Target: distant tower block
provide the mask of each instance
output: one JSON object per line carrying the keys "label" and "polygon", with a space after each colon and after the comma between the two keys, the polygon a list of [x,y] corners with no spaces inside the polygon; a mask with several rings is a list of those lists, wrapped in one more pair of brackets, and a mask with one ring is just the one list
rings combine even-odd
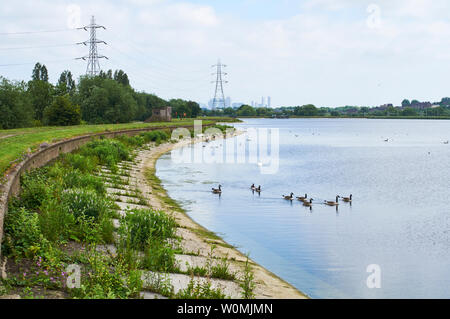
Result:
{"label": "distant tower block", "polygon": [[271,98],[272,97],[268,96],[267,101],[267,105],[270,109],[271,105]]}
{"label": "distant tower block", "polygon": [[90,25],[77,29],[83,29],[90,32],[90,40],[82,42],[76,44],[82,44],[86,46],[89,44],[89,55],[84,57],[78,58],[88,62],[87,63],[86,74],[90,76],[95,76],[99,74],[100,70],[100,66],[99,59],[103,58],[108,59],[106,56],[100,55],[98,53],[97,44],[108,44],[104,41],[98,40],[96,36],[96,30],[100,28],[107,30],[104,26],[98,25],[96,24],[94,15],[92,16]]}
{"label": "distant tower block", "polygon": [[216,68],[216,72],[212,74],[216,76],[216,80],[211,82],[211,83],[215,83],[215,93],[213,101],[213,105],[212,109],[221,108],[225,108],[226,106],[226,102],[224,92],[223,84],[229,83],[223,79],[226,74],[227,76],[227,73],[223,72],[223,68],[227,67],[225,66],[227,65],[222,64],[220,60],[221,59],[219,59],[217,64],[212,66],[212,67]]}

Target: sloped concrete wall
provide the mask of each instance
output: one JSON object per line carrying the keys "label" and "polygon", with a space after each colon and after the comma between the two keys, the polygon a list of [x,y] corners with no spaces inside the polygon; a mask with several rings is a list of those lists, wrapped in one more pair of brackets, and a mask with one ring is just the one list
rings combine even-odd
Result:
{"label": "sloped concrete wall", "polygon": [[[120,135],[134,136],[144,132],[158,130],[171,130],[178,128],[183,128],[192,129],[193,125],[188,126],[151,127],[140,129],[126,130],[100,133],[77,137],[59,142],[51,145],[32,154],[13,169],[6,177],[6,181],[0,188],[0,243],[2,242],[3,234],[3,229],[4,219],[7,213],[9,199],[19,194],[20,188],[20,178],[22,174],[30,170],[41,167],[55,159],[61,154],[65,153],[69,153],[80,148],[82,146],[93,139],[103,136],[107,138],[113,138]],[[0,261],[1,259],[1,244],[0,246]],[[204,125],[208,127],[212,125]]]}

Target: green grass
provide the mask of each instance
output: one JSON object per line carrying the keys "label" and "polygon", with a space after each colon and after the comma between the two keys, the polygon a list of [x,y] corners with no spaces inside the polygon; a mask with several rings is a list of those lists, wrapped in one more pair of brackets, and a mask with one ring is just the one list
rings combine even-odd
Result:
{"label": "green grass", "polygon": [[[13,162],[21,158],[28,150],[35,151],[43,142],[52,143],[65,139],[96,133],[110,131],[114,131],[130,129],[137,129],[151,127],[161,127],[174,126],[193,125],[194,119],[186,119],[184,120],[174,120],[171,122],[147,123],[108,124],[100,125],[84,125],[61,127],[43,127],[27,128],[7,130],[0,130],[0,175],[3,175]],[[214,120],[202,119],[204,121],[203,125],[211,124],[215,122]]]}

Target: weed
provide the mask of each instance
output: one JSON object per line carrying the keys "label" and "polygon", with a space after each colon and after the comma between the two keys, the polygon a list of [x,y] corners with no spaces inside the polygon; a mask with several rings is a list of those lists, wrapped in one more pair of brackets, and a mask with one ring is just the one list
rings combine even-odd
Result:
{"label": "weed", "polygon": [[246,259],[243,277],[242,284],[241,282],[240,286],[242,290],[241,294],[243,299],[253,299],[255,296],[253,291],[255,287],[254,276],[249,261],[249,257],[247,254],[247,259]]}
{"label": "weed", "polygon": [[178,292],[175,296],[176,299],[225,299],[227,296],[223,293],[221,289],[217,288],[218,289],[213,289],[210,281],[208,279],[202,283],[201,282],[197,282],[192,278],[188,285],[185,289]]}

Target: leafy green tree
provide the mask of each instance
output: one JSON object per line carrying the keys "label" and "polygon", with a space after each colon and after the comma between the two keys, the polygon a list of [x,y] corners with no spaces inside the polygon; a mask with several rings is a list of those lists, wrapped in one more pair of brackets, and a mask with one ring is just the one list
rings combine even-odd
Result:
{"label": "leafy green tree", "polygon": [[246,105],[242,105],[242,106],[238,108],[237,112],[237,116],[256,116],[257,114],[256,110],[252,106]]}
{"label": "leafy green tree", "polygon": [[407,99],[404,99],[402,102],[402,107],[407,107],[411,106],[411,102]]}
{"label": "leafy green tree", "polygon": [[228,107],[224,109],[224,114],[230,116],[236,116],[236,110],[232,109],[234,108]]}
{"label": "leafy green tree", "polygon": [[122,70],[116,70],[114,73],[114,80],[119,83],[123,85],[128,86],[130,85],[128,75]]}
{"label": "leafy green tree", "polygon": [[368,107],[361,107],[359,111],[359,113],[363,115],[363,116],[367,115],[370,111],[370,108]]}
{"label": "leafy green tree", "polygon": [[142,121],[149,119],[152,115],[152,110],[156,108],[161,108],[167,106],[168,102],[164,100],[153,94],[149,94],[144,92],[135,92],[134,97],[137,103],[137,115],[136,119]]}
{"label": "leafy green tree", "polygon": [[258,116],[271,116],[273,112],[274,111],[270,108],[262,107],[258,108],[256,108],[256,112]]}
{"label": "leafy green tree", "polygon": [[404,116],[417,116],[417,110],[410,107],[408,107],[403,110],[402,109],[401,115]]}
{"label": "leafy green tree", "polygon": [[317,116],[318,114],[318,110],[314,105],[310,104],[299,107],[296,107],[294,110],[294,114],[300,116]]}
{"label": "leafy green tree", "polygon": [[37,120],[42,122],[43,118],[43,114],[46,107],[50,105],[53,99],[54,91],[53,85],[45,81],[41,80],[33,80],[28,83],[27,93],[31,99],[34,111],[34,118]]}
{"label": "leafy green tree", "polygon": [[193,101],[188,101],[187,104],[187,106],[190,110],[191,114],[191,118],[196,118],[197,116],[201,114],[201,109],[198,103]]}
{"label": "leafy green tree", "polygon": [[393,106],[389,106],[386,110],[386,115],[391,116],[396,116],[398,114],[397,109],[396,110]]}
{"label": "leafy green tree", "polygon": [[63,72],[62,72],[56,86],[56,94],[61,95],[63,95],[68,94],[72,96],[74,93],[76,89],[76,85],[71,72],[67,70]]}
{"label": "leafy green tree", "polygon": [[80,79],[76,101],[81,106],[82,114],[82,119],[90,123],[125,123],[134,120],[137,116],[137,103],[134,97],[135,92],[128,86],[121,85],[117,81],[106,78],[106,79],[99,76],[95,77],[82,76]]}
{"label": "leafy green tree", "polygon": [[26,86],[24,82],[14,83],[0,77],[0,129],[8,129],[24,127],[29,127],[33,125],[33,107],[30,99],[26,92]]}
{"label": "leafy green tree", "polygon": [[339,117],[340,115],[340,113],[338,111],[334,110],[330,112],[330,115],[334,117]]}
{"label": "leafy green tree", "polygon": [[32,81],[43,81],[48,82],[49,78],[48,77],[48,71],[45,65],[41,65],[40,63],[36,63],[32,73]]}
{"label": "leafy green tree", "polygon": [[45,124],[53,126],[63,126],[76,125],[80,124],[81,120],[81,115],[80,106],[72,104],[67,94],[64,96],[57,96],[54,101],[50,106],[46,108],[44,113],[45,117]]}
{"label": "leafy green tree", "polygon": [[443,106],[449,106],[450,104],[450,99],[449,97],[446,97],[442,98],[440,105]]}

